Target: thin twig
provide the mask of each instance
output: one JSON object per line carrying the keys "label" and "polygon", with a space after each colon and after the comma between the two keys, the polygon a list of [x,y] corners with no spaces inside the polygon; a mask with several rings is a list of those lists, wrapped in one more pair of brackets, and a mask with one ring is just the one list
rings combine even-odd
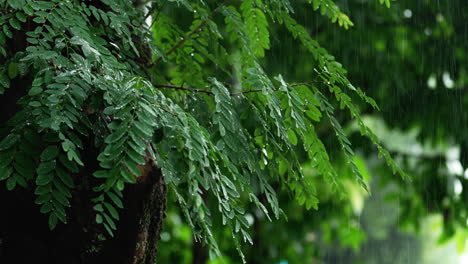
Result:
{"label": "thin twig", "polygon": [[329,83],[325,81],[308,81],[310,82],[306,82],[298,83],[290,85],[292,87],[303,86],[303,85],[305,86],[316,83],[327,84]]}
{"label": "thin twig", "polygon": [[[254,90],[249,90],[241,92],[235,93],[230,93],[230,96],[238,96],[250,93],[257,92],[261,92],[264,90],[260,89],[252,89]],[[315,83],[327,83],[323,81],[312,81],[308,82],[305,82],[288,85],[291,87],[295,87],[304,85],[306,86]],[[275,91],[280,91],[279,88],[280,87],[278,87],[273,90]]]}
{"label": "thin twig", "polygon": [[157,107],[170,114],[176,117],[179,116],[177,114],[163,107],[158,105]]}
{"label": "thin twig", "polygon": [[[192,89],[174,85],[166,84],[155,84],[154,87],[159,88],[166,88],[185,91],[201,93],[204,93],[208,95],[213,95],[213,92],[209,90],[201,89]],[[260,92],[264,91],[261,89],[251,89],[253,90],[242,91],[244,92],[230,93],[229,95],[234,97],[235,96],[239,96],[251,93]],[[322,81],[312,81],[308,82],[305,82],[288,85],[291,87],[303,86],[304,85],[306,86],[311,84],[318,83],[326,84],[328,82]],[[281,91],[277,89],[279,88],[279,87],[274,90],[275,91]]]}
{"label": "thin twig", "polygon": [[[208,20],[204,20],[185,37],[184,37],[167,52],[166,51],[166,56],[170,55],[172,53],[176,50],[192,37],[197,32],[202,30],[206,25]],[[211,19],[215,14],[218,10],[220,8],[224,5],[226,4],[227,0],[225,0],[223,3],[213,10],[208,19]],[[160,61],[161,61],[162,57],[160,57],[149,67],[157,65]]]}
{"label": "thin twig", "polygon": [[[206,24],[206,21],[202,21],[194,30],[191,31],[187,37],[182,37],[182,39],[167,52],[164,54],[167,56],[171,54],[181,46],[188,40],[190,39],[192,35],[193,35],[198,31],[202,29]],[[160,57],[149,67],[157,65],[160,61],[161,61],[162,57]]]}
{"label": "thin twig", "polygon": [[[175,45],[167,52],[166,51],[166,56],[168,56],[171,54],[181,46],[188,40],[190,39],[192,35],[193,35],[203,28],[206,24],[206,21],[202,21],[194,30],[192,30],[186,38],[184,37]],[[157,65],[160,61],[162,58],[163,57],[159,57],[155,62],[154,65]]]}
{"label": "thin twig", "polygon": [[208,90],[198,89],[192,89],[179,86],[171,85],[159,84],[155,84],[154,87],[159,88],[168,88],[178,90],[188,91],[192,92],[205,93],[211,95],[213,95],[213,92]]}

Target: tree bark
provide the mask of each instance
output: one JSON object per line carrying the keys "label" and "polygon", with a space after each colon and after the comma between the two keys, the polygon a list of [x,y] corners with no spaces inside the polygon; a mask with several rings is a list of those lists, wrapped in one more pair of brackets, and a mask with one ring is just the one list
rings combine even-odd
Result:
{"label": "tree bark", "polygon": [[6,191],[4,184],[0,184],[0,208],[1,212],[0,223],[0,263],[71,263],[95,264],[110,263],[135,264],[156,264],[157,247],[163,221],[166,201],[166,189],[163,178],[159,170],[155,170],[148,176],[147,181],[128,186],[124,193],[124,207],[115,237],[102,240],[103,236],[98,234],[99,227],[94,223],[94,212],[89,208],[93,205],[88,201],[80,199],[90,195],[84,192],[74,193],[70,216],[69,223],[60,225],[53,231],[49,231],[47,223],[47,216],[40,213],[39,208],[34,202],[33,190],[17,188],[13,191]]}

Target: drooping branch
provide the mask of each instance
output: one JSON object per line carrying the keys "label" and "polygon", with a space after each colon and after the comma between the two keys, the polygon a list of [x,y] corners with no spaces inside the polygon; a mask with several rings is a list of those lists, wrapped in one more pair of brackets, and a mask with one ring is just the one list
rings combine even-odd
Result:
{"label": "drooping branch", "polygon": [[[197,93],[203,93],[211,96],[213,93],[212,91],[204,89],[195,89],[187,88],[180,86],[173,85],[167,84],[154,84],[154,87],[159,88],[164,88],[178,90]],[[230,96],[239,96],[251,93],[261,92],[264,90],[260,89],[250,89],[252,90],[242,91],[243,92],[230,93]],[[310,85],[316,83],[325,84],[328,82],[322,81],[311,81],[309,82],[305,82],[288,85],[291,87],[304,86]],[[278,87],[273,91],[280,91]]]}

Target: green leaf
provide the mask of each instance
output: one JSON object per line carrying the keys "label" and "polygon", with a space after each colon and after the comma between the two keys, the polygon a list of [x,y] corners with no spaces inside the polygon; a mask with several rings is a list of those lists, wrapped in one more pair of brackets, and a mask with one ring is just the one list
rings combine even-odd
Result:
{"label": "green leaf", "polygon": [[47,193],[40,195],[36,198],[35,203],[40,205],[41,204],[45,204],[43,203],[47,202],[51,200],[51,195],[50,193]]}
{"label": "green leaf", "polygon": [[121,126],[120,128],[113,133],[111,134],[105,139],[105,143],[110,144],[115,142],[122,138],[128,131],[128,128],[125,126]]}
{"label": "green leaf", "polygon": [[9,165],[10,165],[14,158],[12,155],[4,155],[0,156],[0,174],[2,170],[1,169],[5,168]]}
{"label": "green leaf", "polygon": [[116,226],[114,221],[111,217],[110,218],[108,214],[104,213],[103,214],[105,220],[105,224],[108,224],[109,226],[112,230],[116,230]]}
{"label": "green leaf", "polygon": [[48,174],[54,170],[56,166],[56,161],[54,160],[49,160],[51,161],[41,162],[40,164],[38,168],[37,167],[37,172],[39,175]]}
{"label": "green leaf", "polygon": [[70,172],[75,173],[79,172],[79,169],[77,165],[73,162],[69,160],[68,159],[65,155],[60,154],[59,157],[60,163],[66,167]]}
{"label": "green leaf", "polygon": [[45,23],[45,21],[46,21],[44,17],[35,17],[33,20],[34,22],[40,24]]}
{"label": "green leaf", "polygon": [[36,184],[39,185],[44,185],[49,184],[52,180],[54,176],[53,173],[41,174],[38,173],[38,175],[36,179]]}
{"label": "green leaf", "polygon": [[70,204],[67,198],[60,192],[56,190],[53,190],[52,192],[52,196],[61,204],[68,207],[70,206]]}
{"label": "green leaf", "polygon": [[54,179],[53,184],[54,182],[54,186],[58,189],[57,190],[61,192],[65,197],[70,198],[72,197],[72,195],[68,188],[63,184],[60,180]]}
{"label": "green leaf", "polygon": [[54,159],[58,156],[59,150],[57,146],[55,145],[51,145],[44,149],[40,156],[42,162],[47,161]]}
{"label": "green leaf", "polygon": [[251,44],[251,48],[255,56],[262,57],[264,56],[264,50],[269,49],[270,44],[269,37],[268,22],[265,15],[261,9],[256,7],[257,1],[253,0],[246,0],[242,3],[241,7],[244,19],[245,19],[245,27],[249,41]]}
{"label": "green leaf", "polygon": [[287,131],[287,133],[289,141],[290,141],[292,145],[296,146],[298,142],[298,140],[295,132],[291,129]]}
{"label": "green leaf", "polygon": [[43,195],[49,193],[51,190],[52,185],[48,184],[48,185],[37,186],[35,190],[35,194],[38,195]]}
{"label": "green leaf", "polygon": [[121,171],[120,169],[120,173],[122,177],[125,181],[125,182],[130,183],[136,183],[136,179],[134,175],[132,173],[125,169],[122,169]]}
{"label": "green leaf", "polygon": [[8,0],[8,6],[9,4],[12,8],[16,9],[20,9],[24,7],[25,5],[25,0]]}
{"label": "green leaf", "polygon": [[30,101],[28,105],[34,107],[40,107],[41,105],[41,103],[37,101]]}
{"label": "green leaf", "polygon": [[13,37],[13,33],[12,33],[9,28],[5,23],[3,26],[3,31],[6,37],[7,36],[8,38],[12,38]]}
{"label": "green leaf", "polygon": [[141,175],[141,172],[138,167],[137,164],[136,164],[132,161],[127,160],[124,162],[126,166],[133,175],[137,177]]}
{"label": "green leaf", "polygon": [[10,79],[14,79],[17,75],[18,77],[18,64],[16,63],[10,63],[8,66],[8,76]]}
{"label": "green leaf", "polygon": [[13,172],[13,168],[9,167],[4,169],[2,168],[0,168],[0,181],[3,180],[8,179]]}
{"label": "green leaf", "polygon": [[28,21],[27,20],[27,19],[24,13],[20,12],[16,12],[16,17],[19,21],[24,22]]}
{"label": "green leaf", "polygon": [[43,89],[41,87],[37,86],[33,86],[28,92],[28,95],[33,96],[37,95],[41,93],[42,93]]}
{"label": "green leaf", "polygon": [[103,223],[104,226],[106,230],[111,237],[115,236],[114,235],[112,231],[113,230],[111,226],[110,227],[107,223]]}
{"label": "green leaf", "polygon": [[101,214],[96,214],[96,219],[95,219],[97,224],[102,224],[103,223],[103,219]]}
{"label": "green leaf", "polygon": [[119,197],[114,194],[115,193],[109,192],[107,194],[109,197],[118,208],[123,208],[123,204]]}
{"label": "green leaf", "polygon": [[6,186],[8,191],[10,191],[14,189],[16,185],[17,181],[16,181],[15,177],[10,177],[6,182]]}
{"label": "green leaf", "polygon": [[18,20],[17,20],[14,18],[10,19],[9,22],[10,24],[14,29],[19,30],[21,29],[21,25]]}
{"label": "green leaf", "polygon": [[153,133],[153,129],[150,126],[143,122],[139,121],[135,121],[134,123],[134,127],[131,129],[136,129],[141,132],[148,137],[151,137]]}
{"label": "green leaf", "polygon": [[98,212],[103,212],[104,210],[101,203],[97,204],[93,207],[93,209]]}
{"label": "green leaf", "polygon": [[107,171],[103,170],[99,170],[93,173],[93,175],[94,177],[99,178],[108,178],[109,176]]}
{"label": "green leaf", "polygon": [[131,149],[127,149],[126,154],[127,152],[128,157],[129,157],[137,164],[142,165],[146,163],[144,158],[140,155]]}
{"label": "green leaf", "polygon": [[46,203],[42,205],[40,211],[42,214],[46,214],[52,211],[53,207],[52,203]]}
{"label": "green leaf", "polygon": [[52,213],[49,215],[48,224],[50,230],[54,230],[57,224],[58,220],[57,216],[53,213]]}
{"label": "green leaf", "polygon": [[15,179],[17,183],[17,184],[24,188],[26,188],[28,185],[26,181],[27,178],[23,177],[21,174],[17,173],[15,174],[13,174],[13,176]]}
{"label": "green leaf", "polygon": [[1,141],[0,142],[0,151],[2,151],[8,149],[14,145],[18,140],[20,138],[18,135],[14,134],[10,134]]}
{"label": "green leaf", "polygon": [[55,4],[54,2],[44,1],[32,1],[34,2],[30,2],[31,7],[35,10],[48,10],[54,8]]}
{"label": "green leaf", "polygon": [[73,182],[73,180],[71,176],[64,170],[60,168],[57,168],[56,171],[57,175],[64,184],[70,188],[74,188],[75,186]]}
{"label": "green leaf", "polygon": [[10,86],[10,79],[5,75],[0,73],[0,87],[2,87],[9,88]]}
{"label": "green leaf", "polygon": [[84,164],[79,157],[77,153],[77,151],[76,153],[73,149],[69,149],[71,150],[67,151],[67,158],[71,161],[75,161],[78,165],[83,166],[84,166]]}
{"label": "green leaf", "polygon": [[113,206],[110,204],[106,202],[104,202],[104,205],[105,207],[114,219],[119,220],[119,216],[117,211],[114,206]]}

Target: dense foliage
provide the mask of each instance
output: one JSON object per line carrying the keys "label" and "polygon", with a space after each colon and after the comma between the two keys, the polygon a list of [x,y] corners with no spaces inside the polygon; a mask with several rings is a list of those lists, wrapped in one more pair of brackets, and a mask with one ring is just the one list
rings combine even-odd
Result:
{"label": "dense foliage", "polygon": [[[213,252],[219,254],[217,244],[211,233],[213,219],[221,218],[222,224],[228,226],[237,242],[237,234],[251,242],[243,206],[247,200],[259,207],[268,218],[279,218],[282,212],[278,204],[276,185],[289,190],[305,208],[318,207],[314,184],[303,173],[299,153],[306,152],[315,172],[341,193],[341,181],[315,128],[317,122],[328,122],[356,179],[366,188],[360,171],[355,163],[351,142],[335,117],[337,103],[357,121],[362,134],[368,136],[393,170],[401,172],[369,128],[365,125],[351,96],[359,98],[376,107],[375,102],[350,83],[342,66],[310,36],[306,29],[293,18],[294,7],[287,1],[244,1],[240,4],[227,1],[223,3],[176,1],[165,3],[183,10],[180,15],[194,17],[190,24],[177,23],[177,18],[161,10],[163,3],[149,3],[141,8],[129,1],[82,2],[78,1],[2,1],[2,31],[0,35],[2,59],[1,92],[8,93],[11,81],[20,78],[24,79],[26,94],[17,101],[21,108],[2,126],[0,147],[1,179],[9,190],[16,188],[33,188],[41,212],[49,215],[49,225],[52,230],[58,221],[67,223],[67,212],[74,187],[89,188],[96,192],[93,198],[96,222],[103,225],[111,236],[116,228],[124,185],[135,183],[142,173],[141,166],[150,163],[162,170],[166,183],[174,193],[197,238],[204,238]],[[286,82],[281,75],[270,77],[262,67],[262,59],[269,48],[272,28],[284,28],[311,53],[310,60],[316,64],[305,83]],[[332,1],[311,1],[311,6],[346,28],[353,25]],[[94,179],[82,179],[91,177],[86,156],[92,149],[98,150],[99,168],[91,168]],[[150,27],[144,21],[150,15],[154,16]],[[27,45],[13,45],[25,38]]]}
{"label": "dense foliage", "polygon": [[[451,165],[465,158],[467,137],[458,126],[466,123],[466,115],[453,113],[461,110],[466,100],[459,99],[466,82],[466,16],[451,11],[462,8],[463,0],[448,3],[426,0],[392,2],[388,0],[356,1],[309,0],[305,1],[271,0],[215,1],[206,0],[114,1],[60,1],[2,0],[0,4],[0,97],[10,98],[13,93],[18,99],[0,109],[0,181],[8,190],[25,189],[33,193],[39,211],[47,216],[50,228],[72,221],[70,212],[74,197],[83,191],[93,206],[93,219],[110,238],[118,229],[121,210],[127,206],[123,192],[129,185],[141,182],[156,168],[160,170],[169,189],[167,232],[174,237],[169,241],[178,253],[171,255],[170,249],[161,253],[161,259],[184,263],[179,244],[186,245],[192,236],[206,245],[214,256],[232,250],[242,255],[241,242],[255,243],[260,259],[247,248],[248,262],[277,261],[278,248],[282,248],[291,263],[302,263],[327,254],[328,248],[303,246],[299,255],[297,245],[307,245],[318,239],[310,231],[320,228],[320,243],[356,250],[365,243],[366,222],[375,217],[362,206],[370,192],[380,200],[385,195],[398,198],[404,223],[418,225],[423,217],[433,212],[444,214],[445,239],[466,226],[465,190],[460,194],[447,187],[457,181],[465,186],[467,181],[459,172],[455,175],[435,161],[444,159],[451,146],[462,146],[462,155],[448,156],[446,162]],[[392,152],[414,181],[409,183],[387,150]],[[441,102],[433,107],[421,107],[434,101]],[[446,87],[439,90],[437,79]],[[382,156],[385,164],[373,158]],[[182,215],[188,225],[179,223]],[[393,176],[397,171],[403,178]]]}

